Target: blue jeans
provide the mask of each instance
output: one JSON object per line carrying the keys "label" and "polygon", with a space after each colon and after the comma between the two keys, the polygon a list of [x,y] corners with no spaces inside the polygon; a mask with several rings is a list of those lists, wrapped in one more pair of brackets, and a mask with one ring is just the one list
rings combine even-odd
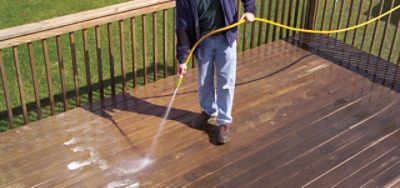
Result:
{"label": "blue jeans", "polygon": [[[197,58],[198,81],[199,91],[199,102],[203,111],[210,115],[217,117],[217,125],[226,124],[231,124],[233,120],[231,115],[234,96],[234,92],[236,75],[236,41],[230,46],[223,34],[218,35],[209,37],[200,44],[199,48],[200,52]],[[217,86],[215,90],[214,79],[214,73],[217,80],[216,84]]]}

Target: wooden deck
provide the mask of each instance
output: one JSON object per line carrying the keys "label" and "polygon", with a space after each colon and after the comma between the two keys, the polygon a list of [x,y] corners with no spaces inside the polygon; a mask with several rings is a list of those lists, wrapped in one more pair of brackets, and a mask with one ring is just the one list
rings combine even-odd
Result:
{"label": "wooden deck", "polygon": [[189,72],[177,97],[168,121],[157,142],[153,141],[175,86],[175,76],[164,80],[88,107],[75,109],[35,123],[0,134],[0,185],[15,187],[35,186],[46,187],[96,187],[100,186],[117,187],[135,186],[146,187],[179,187],[183,186],[198,187],[222,186],[227,187],[358,187],[362,185],[369,187],[400,186],[400,96],[398,92],[373,82],[368,78],[284,41],[278,41],[243,53],[239,56],[237,86],[234,109],[233,139],[228,144],[221,146],[214,145],[210,139],[214,129],[212,124],[205,130],[192,129],[193,121],[200,111],[197,100],[195,71]]}

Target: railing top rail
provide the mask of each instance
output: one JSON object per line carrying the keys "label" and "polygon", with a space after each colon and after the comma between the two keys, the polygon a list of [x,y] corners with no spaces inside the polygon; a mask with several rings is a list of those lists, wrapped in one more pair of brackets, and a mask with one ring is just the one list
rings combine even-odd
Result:
{"label": "railing top rail", "polygon": [[25,36],[56,29],[72,25],[74,25],[106,17],[108,17],[126,12],[132,11],[159,4],[164,3],[170,2],[174,2],[176,0],[135,0],[133,1],[109,6],[97,9],[91,10],[69,15],[59,17],[42,21],[0,30],[0,48],[10,46],[6,41]]}

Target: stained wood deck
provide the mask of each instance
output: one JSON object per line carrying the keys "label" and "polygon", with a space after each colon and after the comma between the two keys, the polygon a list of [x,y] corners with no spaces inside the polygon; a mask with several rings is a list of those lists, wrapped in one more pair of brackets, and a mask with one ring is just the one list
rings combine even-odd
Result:
{"label": "stained wood deck", "polygon": [[[278,41],[243,53],[239,56],[237,85],[234,112],[233,138],[230,143],[222,146],[214,145],[210,139],[214,129],[211,124],[205,131],[192,128],[193,121],[200,111],[197,100],[195,71],[189,72],[175,102],[174,107],[157,143],[153,142],[175,85],[176,77],[172,77],[91,106],[80,108],[7,132],[0,134],[0,185],[16,187],[32,186],[49,187],[95,187],[99,186],[118,187],[134,186],[147,187],[182,187],[207,187],[221,185],[225,187],[353,187],[400,186],[400,96],[398,92],[373,82],[368,78],[284,41]],[[153,145],[155,151],[148,155]]]}

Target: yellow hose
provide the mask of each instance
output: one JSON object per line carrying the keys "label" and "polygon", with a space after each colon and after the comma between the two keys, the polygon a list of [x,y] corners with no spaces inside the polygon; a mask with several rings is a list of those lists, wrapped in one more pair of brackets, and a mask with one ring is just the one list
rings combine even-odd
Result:
{"label": "yellow hose", "polygon": [[[286,29],[294,31],[306,33],[323,34],[328,34],[339,33],[354,30],[361,27],[365,26],[383,18],[384,17],[399,9],[400,9],[400,5],[399,5],[379,16],[367,21],[357,25],[348,28],[333,30],[313,30],[297,28],[292,27],[285,25],[269,20],[256,17],[254,20],[260,22],[277,26]],[[184,64],[187,65],[192,57],[195,50],[200,44],[201,42],[210,36],[233,28],[241,25],[246,22],[243,20],[241,20],[233,24],[213,31],[201,37],[194,45],[191,49],[187,58]],[[183,76],[181,75],[178,79],[177,84],[177,88],[180,88],[181,85],[183,80]]]}

